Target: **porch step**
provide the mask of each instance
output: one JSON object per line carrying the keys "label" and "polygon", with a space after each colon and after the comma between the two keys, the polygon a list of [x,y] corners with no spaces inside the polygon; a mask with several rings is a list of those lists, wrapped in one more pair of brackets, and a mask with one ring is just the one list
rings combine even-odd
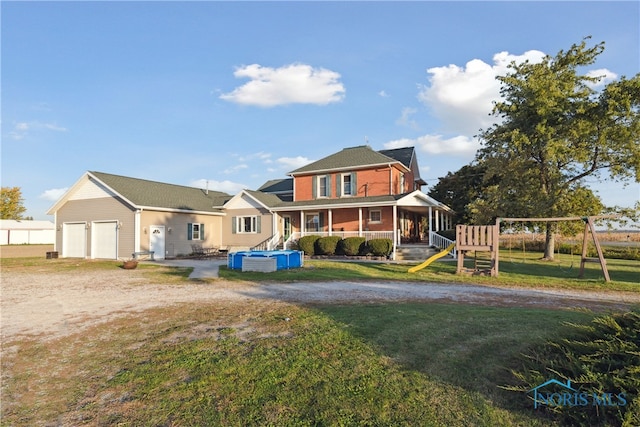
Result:
{"label": "porch step", "polygon": [[396,247],[396,260],[403,261],[423,261],[432,256],[440,252],[440,250],[436,248],[433,248],[427,245],[404,245]]}

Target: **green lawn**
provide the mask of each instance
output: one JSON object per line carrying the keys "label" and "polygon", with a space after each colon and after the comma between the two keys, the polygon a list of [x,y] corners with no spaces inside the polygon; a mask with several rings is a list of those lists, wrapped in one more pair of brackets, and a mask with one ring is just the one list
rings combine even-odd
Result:
{"label": "green lawn", "polygon": [[562,333],[564,321],[588,321],[593,315],[583,312],[438,304],[327,305],[308,307],[265,301],[248,303],[187,305],[146,312],[94,328],[87,333],[46,343],[31,341],[9,344],[20,349],[2,363],[11,370],[3,392],[3,425],[23,426],[49,423],[132,426],[353,425],[523,426],[550,425],[550,421],[533,409],[527,394],[508,392],[499,387],[512,381],[508,368],[515,367],[520,353]]}
{"label": "green lawn", "polygon": [[[124,315],[116,320],[75,335],[47,342],[28,338],[3,343],[2,426],[60,425],[139,426],[232,426],[263,425],[286,426],[323,425],[546,426],[554,423],[532,408],[531,396],[502,389],[514,381],[509,370],[521,366],[521,354],[528,354],[547,340],[562,338],[567,330],[563,322],[588,322],[596,314],[580,311],[433,303],[408,303],[295,305],[266,299],[231,303],[186,304]],[[305,268],[266,274],[237,272],[221,268],[221,275],[226,279],[258,281],[387,280],[482,283],[500,286],[553,287],[637,292],[640,262],[609,260],[612,283],[605,283],[595,265],[590,265],[586,279],[577,279],[577,268],[561,257],[558,263],[540,262],[533,253],[526,259],[503,259],[500,278],[457,276],[454,263],[439,262],[415,274],[406,273],[410,265],[383,263],[342,263],[331,261],[305,261]],[[3,272],[38,273],[120,268],[121,263],[84,261],[23,259],[2,264]],[[151,283],[186,284],[189,270],[144,264],[139,267]],[[217,279],[210,279],[208,286],[215,286]]]}
{"label": "green lawn", "polygon": [[640,292],[640,261],[609,259],[607,263],[612,282],[605,282],[599,264],[587,263],[584,278],[579,279],[580,263],[579,256],[558,254],[553,262],[540,260],[541,254],[534,252],[511,254],[507,251],[502,251],[500,265],[500,273],[498,278],[464,275],[457,275],[455,261],[438,261],[415,273],[407,273],[408,269],[415,264],[380,263],[370,262],[342,262],[338,261],[306,259],[303,268],[266,273],[242,272],[221,267],[220,276],[226,279],[256,281],[281,281],[368,280],[417,281],[455,283],[475,283],[499,286],[507,286],[557,288],[607,291]]}

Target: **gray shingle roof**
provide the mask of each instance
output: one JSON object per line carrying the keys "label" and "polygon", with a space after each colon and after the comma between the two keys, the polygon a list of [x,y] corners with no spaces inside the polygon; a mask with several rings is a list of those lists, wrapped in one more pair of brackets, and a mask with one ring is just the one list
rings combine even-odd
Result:
{"label": "gray shingle roof", "polygon": [[343,149],[343,150],[288,173],[291,175],[316,172],[368,166],[376,165],[380,165],[392,163],[400,163],[395,159],[374,150],[369,146],[358,146]]}
{"label": "gray shingle roof", "polygon": [[140,206],[208,212],[221,212],[220,207],[233,196],[226,193],[208,190],[208,194],[202,189],[134,178],[98,172],[90,171],[89,173],[134,204]]}
{"label": "gray shingle roof", "polygon": [[402,148],[393,149],[385,150],[378,151],[382,154],[397,160],[404,164],[407,168],[411,168],[411,161],[413,157],[414,153],[414,147],[406,147]]}
{"label": "gray shingle roof", "polygon": [[270,193],[274,193],[291,192],[293,191],[293,178],[286,178],[284,179],[278,179],[270,180],[263,184],[257,191],[262,191]]}

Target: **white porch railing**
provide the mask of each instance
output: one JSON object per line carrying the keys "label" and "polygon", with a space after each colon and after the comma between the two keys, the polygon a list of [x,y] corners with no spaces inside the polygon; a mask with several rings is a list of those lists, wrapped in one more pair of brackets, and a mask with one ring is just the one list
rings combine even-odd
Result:
{"label": "white porch railing", "polygon": [[361,232],[355,231],[334,231],[330,233],[328,232],[293,232],[290,236],[284,243],[284,249],[291,249],[291,243],[297,241],[302,237],[308,235],[316,235],[322,237],[331,235],[334,236],[339,236],[343,239],[349,237],[364,237],[368,241],[372,239],[386,238],[393,240],[393,231],[365,231]]}
{"label": "white porch railing", "polygon": [[[455,242],[455,241],[449,239],[434,232],[429,231],[429,236],[430,244],[441,249],[444,249]],[[457,256],[455,247],[448,253],[454,258]]]}

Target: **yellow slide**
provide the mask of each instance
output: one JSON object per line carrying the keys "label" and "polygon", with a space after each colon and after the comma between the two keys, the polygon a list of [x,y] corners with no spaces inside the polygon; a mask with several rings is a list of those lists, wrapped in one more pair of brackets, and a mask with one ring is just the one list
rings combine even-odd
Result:
{"label": "yellow slide", "polygon": [[408,271],[409,273],[413,273],[418,271],[426,267],[432,263],[434,261],[445,256],[455,247],[456,243],[454,242],[441,252],[434,255],[429,258],[422,263],[409,269]]}

